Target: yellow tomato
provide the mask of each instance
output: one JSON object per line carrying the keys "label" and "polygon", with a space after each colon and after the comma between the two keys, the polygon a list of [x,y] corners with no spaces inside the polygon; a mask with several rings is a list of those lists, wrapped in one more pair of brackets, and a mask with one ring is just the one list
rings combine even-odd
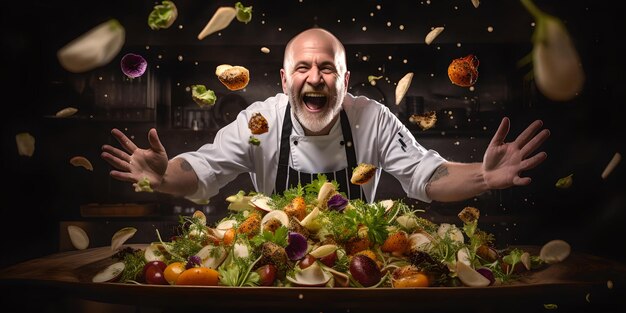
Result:
{"label": "yellow tomato", "polygon": [[414,274],[404,277],[398,279],[392,280],[393,286],[395,288],[400,288],[421,287],[429,287],[429,279],[425,274],[421,273],[414,273]]}
{"label": "yellow tomato", "polygon": [[176,281],[176,285],[190,285],[213,286],[217,286],[219,279],[219,275],[218,271],[210,268],[202,267],[195,267],[186,270],[179,275]]}
{"label": "yellow tomato", "polygon": [[174,262],[172,263],[171,263],[165,268],[164,273],[165,278],[167,282],[171,285],[175,284],[176,281],[181,273],[186,270],[185,265],[183,262]]}

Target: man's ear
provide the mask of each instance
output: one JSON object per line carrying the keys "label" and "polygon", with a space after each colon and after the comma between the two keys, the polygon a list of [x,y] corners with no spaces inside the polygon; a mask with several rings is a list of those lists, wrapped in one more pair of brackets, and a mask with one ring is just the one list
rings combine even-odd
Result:
{"label": "man's ear", "polygon": [[350,71],[346,71],[344,79],[344,82],[346,90],[347,92],[349,85]]}
{"label": "man's ear", "polygon": [[283,92],[283,93],[288,94],[287,81],[286,75],[287,75],[284,69],[280,68],[281,81]]}

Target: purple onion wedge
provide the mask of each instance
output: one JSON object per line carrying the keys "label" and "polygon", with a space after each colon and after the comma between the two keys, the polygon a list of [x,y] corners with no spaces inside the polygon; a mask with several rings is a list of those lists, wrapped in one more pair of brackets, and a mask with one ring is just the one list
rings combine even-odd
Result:
{"label": "purple onion wedge", "polygon": [[349,201],[340,194],[335,194],[328,200],[327,205],[328,209],[335,210],[341,212],[343,211],[349,202]]}
{"label": "purple onion wedge", "polygon": [[147,67],[147,61],[140,55],[129,53],[122,57],[121,62],[121,68],[123,73],[130,78],[135,78],[139,77],[143,75]]}
{"label": "purple onion wedge", "polygon": [[306,237],[299,233],[295,232],[290,232],[288,236],[288,244],[285,248],[288,258],[293,261],[301,259],[307,254],[308,245]]}

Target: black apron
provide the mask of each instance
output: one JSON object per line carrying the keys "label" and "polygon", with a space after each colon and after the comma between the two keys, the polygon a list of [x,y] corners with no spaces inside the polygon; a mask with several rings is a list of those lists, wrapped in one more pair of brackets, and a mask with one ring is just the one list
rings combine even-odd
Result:
{"label": "black apron", "polygon": [[[297,171],[289,166],[290,146],[290,137],[292,130],[292,124],[290,110],[290,104],[288,104],[286,110],[284,118],[281,136],[280,152],[274,193],[283,193],[286,189],[297,187],[299,183],[304,186],[317,178],[318,173],[307,173]],[[361,199],[365,200],[364,195],[360,186],[350,183],[350,179],[352,175],[352,170],[357,167],[356,157],[350,125],[345,111],[341,110],[340,115],[340,121],[344,140],[339,143],[345,147],[348,166],[347,168],[335,172],[323,173],[329,181],[336,180],[339,185],[339,192],[343,192],[349,199]],[[293,143],[297,146],[297,140]]]}

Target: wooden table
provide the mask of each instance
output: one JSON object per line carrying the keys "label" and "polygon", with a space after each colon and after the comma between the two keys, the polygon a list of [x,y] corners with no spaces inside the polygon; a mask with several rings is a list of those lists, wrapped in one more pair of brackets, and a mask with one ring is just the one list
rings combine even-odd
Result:
{"label": "wooden table", "polygon": [[[293,288],[259,287],[236,288],[232,287],[174,286],[162,286],[109,283],[92,283],[91,278],[98,271],[114,261],[110,258],[114,253],[108,246],[78,251],[60,253],[28,261],[0,270],[0,286],[5,303],[18,306],[15,312],[20,311],[20,304],[33,306],[38,301],[51,301],[60,297],[72,297],[94,301],[134,306],[138,308],[148,308],[165,312],[306,312],[475,312],[626,312],[626,268],[624,264],[586,254],[573,252],[564,262],[528,273],[517,282],[507,285],[480,288],[458,287],[437,287],[404,289],[382,288],[372,289],[350,288]],[[532,253],[536,253],[540,247],[519,246]],[[29,295],[28,303],[17,301],[14,297]],[[135,248],[144,248],[148,245],[129,245]]]}

